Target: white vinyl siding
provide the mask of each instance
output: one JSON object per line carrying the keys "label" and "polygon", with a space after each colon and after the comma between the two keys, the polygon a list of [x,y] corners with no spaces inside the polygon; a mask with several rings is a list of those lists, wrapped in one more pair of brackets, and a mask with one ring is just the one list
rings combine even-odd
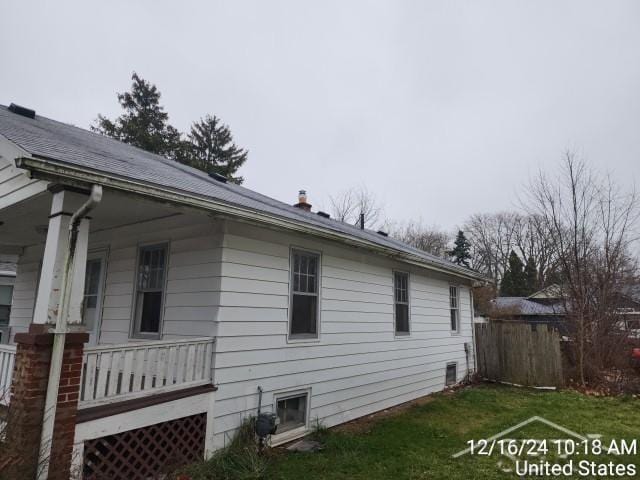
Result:
{"label": "white vinyl siding", "polygon": [[[443,389],[445,385],[444,365],[450,361],[466,366],[464,343],[471,342],[471,312],[467,287],[460,286],[461,333],[453,338],[450,334],[449,303],[449,284],[452,278],[411,269],[409,286],[411,334],[397,342],[394,323],[394,271],[408,270],[406,265],[333,243],[296,235],[282,233],[229,221],[225,230],[221,271],[221,298],[218,316],[215,376],[219,389],[216,393],[215,426],[217,446],[223,446],[246,416],[255,414],[258,404],[257,386],[264,388],[262,407],[264,411],[276,411],[276,398],[283,392],[309,390],[309,419],[319,418],[324,425],[331,426]],[[322,267],[320,275],[321,338],[313,343],[292,343],[288,341],[289,302],[288,297],[290,278],[289,264],[291,245],[322,252]]]}
{"label": "white vinyl siding", "polygon": [[[419,269],[361,250],[303,235],[288,234],[242,223],[197,216],[179,215],[91,234],[89,249],[108,248],[100,344],[129,342],[133,315],[138,246],[169,242],[162,339],[216,335],[215,380],[217,385],[214,426],[216,446],[223,446],[246,416],[255,414],[258,404],[257,386],[264,388],[262,410],[276,412],[275,397],[287,392],[308,391],[308,417],[332,426],[445,388],[444,365],[456,361],[460,379],[465,375],[466,361],[464,342],[472,342],[469,288],[461,284],[458,297],[460,335],[451,336],[449,286],[453,278]],[[291,284],[290,258],[292,246],[303,246],[311,252],[322,252],[318,282],[319,338],[307,344],[289,341],[289,311]],[[12,331],[26,331],[33,311],[38,267],[42,254],[42,246],[27,247],[19,260],[11,319]],[[394,324],[394,271],[406,271],[410,277],[408,288],[411,335],[398,342]]]}
{"label": "white vinyl siding", "polygon": [[34,309],[40,264],[44,249],[43,245],[25,247],[18,261],[13,293],[13,298],[9,324],[11,342],[16,333],[26,332],[32,320]]}

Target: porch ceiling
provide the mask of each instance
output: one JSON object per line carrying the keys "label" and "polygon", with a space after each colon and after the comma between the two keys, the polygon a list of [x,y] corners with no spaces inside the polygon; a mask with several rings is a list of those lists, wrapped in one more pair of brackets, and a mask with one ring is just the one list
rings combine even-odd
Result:
{"label": "porch ceiling", "polygon": [[[46,238],[46,231],[51,205],[51,194],[45,192],[18,204],[0,210],[0,250],[4,247],[21,247],[43,243]],[[180,213],[180,211],[174,207],[135,196],[124,195],[115,191],[106,189],[101,202],[91,213],[91,232],[108,229]]]}

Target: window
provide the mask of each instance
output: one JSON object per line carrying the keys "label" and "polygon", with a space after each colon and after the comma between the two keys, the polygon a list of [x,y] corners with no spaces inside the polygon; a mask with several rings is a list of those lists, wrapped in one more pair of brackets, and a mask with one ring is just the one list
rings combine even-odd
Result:
{"label": "window", "polygon": [[283,433],[300,427],[306,427],[307,411],[307,400],[308,396],[306,393],[292,396],[278,398],[276,402],[277,406],[277,414],[279,421],[277,432],[277,434]]}
{"label": "window", "polygon": [[407,273],[399,272],[394,272],[394,292],[395,306],[394,310],[395,320],[395,333],[398,335],[405,335],[409,334],[409,295],[408,291],[409,285],[409,277]]}
{"label": "window", "polygon": [[136,286],[135,323],[134,336],[157,338],[160,334],[166,266],[167,248],[166,244],[140,247],[139,254]]}
{"label": "window", "polygon": [[294,250],[292,253],[292,282],[290,336],[295,337],[317,337],[318,331],[318,301],[319,279],[319,268],[320,258],[318,254],[311,253]]}
{"label": "window", "polygon": [[83,306],[84,310],[98,307],[97,306],[98,300],[101,266],[101,259],[91,259],[87,261],[85,277],[85,286]]}
{"label": "window", "polygon": [[0,285],[0,343],[7,343],[9,330],[8,326],[10,318],[11,306],[12,300],[13,286],[7,285]]}
{"label": "window", "polygon": [[9,323],[10,312],[11,310],[12,298],[13,286],[9,285],[0,285],[0,326],[4,325]]}
{"label": "window", "polygon": [[451,332],[459,332],[459,315],[458,292],[458,287],[454,286],[449,286],[450,298],[450,312]]}
{"label": "window", "polygon": [[445,385],[448,386],[456,384],[457,380],[457,364],[455,363],[448,363],[446,366],[446,378]]}

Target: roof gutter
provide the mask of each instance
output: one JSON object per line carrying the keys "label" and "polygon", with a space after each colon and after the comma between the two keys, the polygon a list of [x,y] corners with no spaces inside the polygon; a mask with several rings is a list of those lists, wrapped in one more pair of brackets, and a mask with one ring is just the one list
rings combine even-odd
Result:
{"label": "roof gutter", "polygon": [[410,264],[435,271],[484,283],[488,281],[483,275],[465,269],[447,268],[412,255],[362,239],[358,239],[342,233],[290,220],[263,212],[204,197],[119,176],[80,167],[41,156],[35,155],[31,157],[20,157],[16,159],[16,167],[28,170],[34,178],[52,181],[63,179],[68,181],[79,182],[83,185],[90,184],[99,184],[117,190],[133,193],[171,203],[209,211],[213,211],[267,225],[272,225],[286,229],[309,234],[363,248],[397,259]]}

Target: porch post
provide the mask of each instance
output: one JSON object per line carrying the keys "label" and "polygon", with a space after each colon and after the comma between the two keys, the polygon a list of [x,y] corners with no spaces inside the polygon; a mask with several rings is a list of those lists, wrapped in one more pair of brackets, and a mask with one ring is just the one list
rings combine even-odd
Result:
{"label": "porch post", "polygon": [[[33,324],[55,324],[58,312],[64,259],[69,245],[69,223],[71,216],[88,198],[88,194],[82,194],[75,191],[66,190],[56,186],[51,189],[53,196],[41,273],[34,311]],[[81,224],[78,237],[77,254],[83,255],[84,263],[80,263],[81,258],[77,257],[76,268],[74,269],[73,288],[71,299],[72,310],[77,309],[76,318],[77,322],[69,323],[80,323],[78,300],[81,304],[84,288],[84,273],[78,277],[79,269],[85,270],[89,220],[85,218]]]}
{"label": "porch post", "polygon": [[[11,410],[7,434],[9,440],[19,454],[18,459],[19,478],[69,479],[82,367],[83,348],[89,337],[80,327],[88,243],[89,219],[85,218],[80,221],[72,269],[67,275],[71,283],[71,289],[68,293],[68,323],[76,326],[73,333],[55,332],[55,324],[60,312],[64,313],[62,302],[65,257],[69,250],[69,227],[71,216],[88,200],[88,194],[53,187],[52,205],[33,320],[28,332],[16,334],[17,351],[12,386]],[[61,363],[57,364],[60,372],[58,387],[51,411],[55,411],[55,417],[49,427],[44,431],[47,390],[52,387],[49,383],[50,372],[53,368],[52,359],[53,344],[63,339],[65,344]],[[43,459],[42,452],[42,443],[50,452]],[[55,340],[56,335],[62,335],[61,339]]]}

